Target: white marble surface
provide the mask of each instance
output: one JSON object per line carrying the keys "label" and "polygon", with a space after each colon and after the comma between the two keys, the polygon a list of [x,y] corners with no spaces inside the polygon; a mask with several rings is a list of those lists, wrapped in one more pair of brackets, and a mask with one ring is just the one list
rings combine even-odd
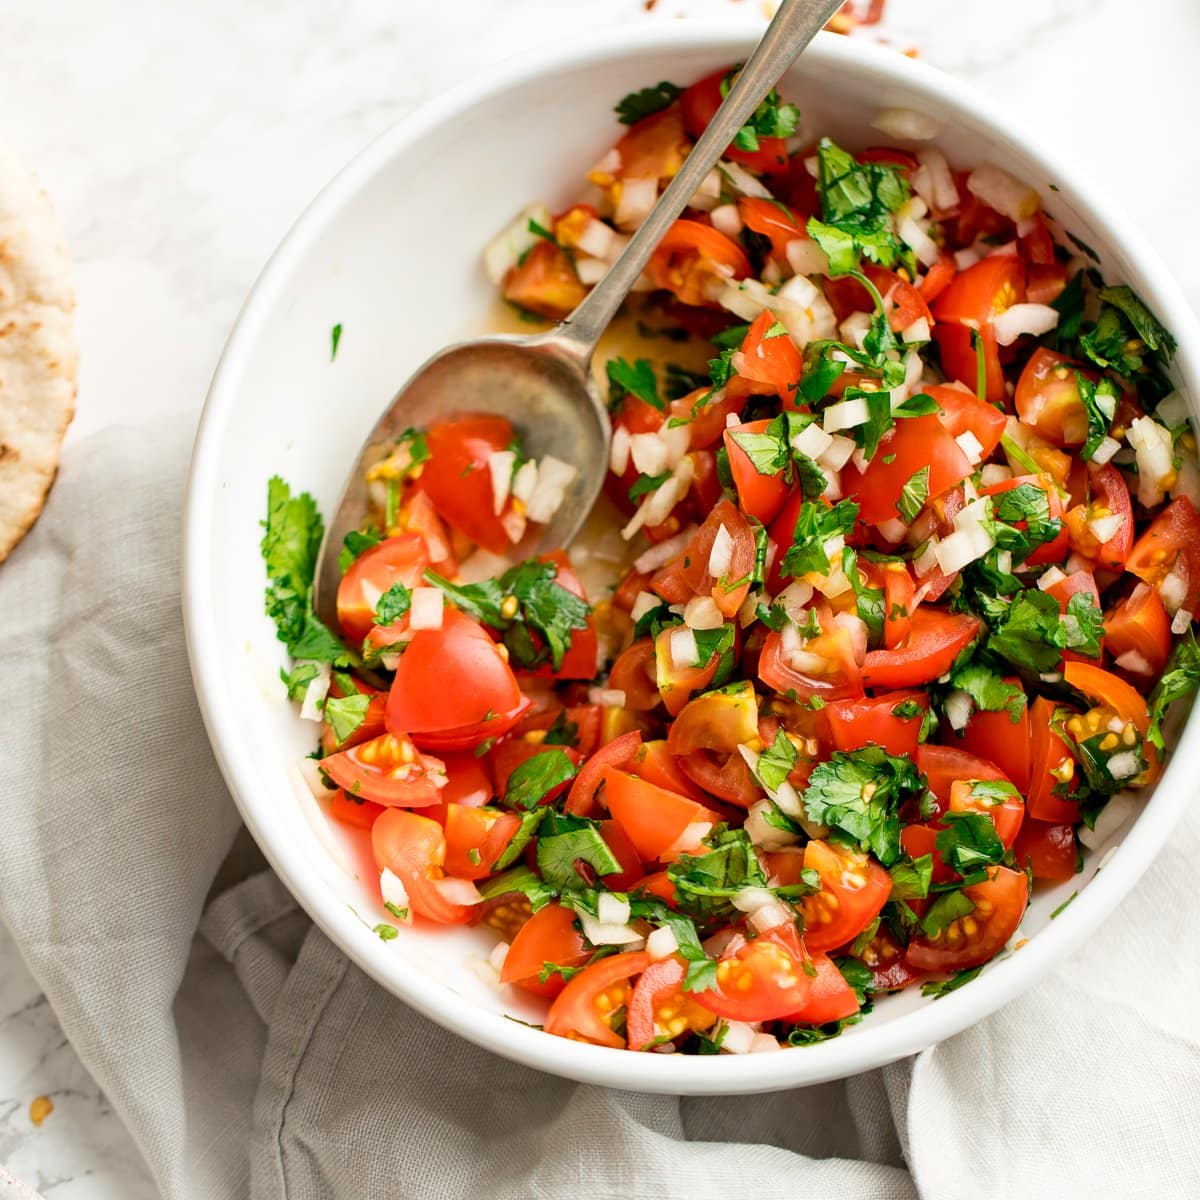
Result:
{"label": "white marble surface", "polygon": [[[25,153],[58,203],[77,265],[83,359],[79,413],[73,434],[167,410],[193,421],[231,319],[266,255],[317,188],[358,148],[425,98],[471,70],[535,43],[624,21],[762,20],[764,0],[659,0],[648,13],[642,0],[340,0],[192,0],[0,0],[0,142]],[[1200,300],[1200,247],[1193,200],[1200,174],[1186,131],[1200,107],[1200,6],[1189,0],[955,0],[890,0],[885,25],[861,35],[883,38],[967,79],[1037,124],[1088,168],[1136,217],[1194,300]],[[0,1163],[50,1198],[143,1200],[156,1194],[129,1139],[71,1048],[6,933],[0,926]],[[30,1102],[49,1095],[55,1107],[39,1128],[30,1119]],[[10,1195],[0,1170],[0,1200]]]}

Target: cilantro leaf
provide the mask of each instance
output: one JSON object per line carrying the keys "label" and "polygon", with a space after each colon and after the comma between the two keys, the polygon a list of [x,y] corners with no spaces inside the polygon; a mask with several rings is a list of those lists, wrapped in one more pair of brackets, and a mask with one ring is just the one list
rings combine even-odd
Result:
{"label": "cilantro leaf", "polygon": [[543,879],[559,893],[583,886],[585,882],[575,864],[583,862],[599,877],[621,871],[620,864],[601,835],[599,822],[577,816],[560,814],[548,809],[537,841],[537,864]]}
{"label": "cilantro leaf", "polygon": [[336,359],[343,331],[342,323],[338,323],[331,327],[331,346],[330,361],[334,362]]}
{"label": "cilantro leaf", "polygon": [[347,741],[362,725],[371,702],[371,695],[354,690],[340,697],[328,696],[323,707],[323,714],[331,729],[339,745]]}
{"label": "cilantro leaf", "polygon": [[640,891],[631,898],[631,917],[648,920],[657,927],[669,927],[674,934],[680,956],[684,958],[688,965],[682,985],[683,990],[691,992],[712,989],[716,984],[716,961],[710,958],[702,945],[694,922],[685,914],[669,907],[660,897]]}
{"label": "cilantro leaf", "polygon": [[903,486],[897,508],[903,521],[910,524],[915,520],[929,495],[929,480],[930,468],[927,464],[914,473]]}
{"label": "cilantro leaf", "polygon": [[485,901],[503,896],[517,894],[525,896],[529,901],[533,912],[537,912],[556,897],[556,891],[527,866],[522,863],[479,883],[478,888]]}
{"label": "cilantro leaf", "polygon": [[974,912],[976,904],[961,890],[940,893],[930,905],[920,922],[921,931],[925,936],[933,938],[943,933],[953,922]]}
{"label": "cilantro leaf", "polygon": [[736,350],[740,348],[744,341],[750,327],[748,323],[732,325],[708,338],[711,344],[721,350]]}
{"label": "cilantro leaf", "polygon": [[1088,429],[1087,438],[1079,453],[1085,461],[1091,461],[1100,444],[1107,436],[1120,396],[1114,382],[1106,377],[1095,384],[1081,372],[1077,371],[1076,376],[1078,391],[1087,415]]}
{"label": "cilantro leaf", "polygon": [[748,836],[743,830],[725,830],[708,838],[708,845],[713,849],[702,855],[682,855],[667,868],[668,878],[673,885],[679,910],[698,920],[710,920],[733,912],[732,897],[746,886],[766,887],[767,880]]}
{"label": "cilantro leaf", "polygon": [[375,618],[377,625],[391,625],[408,613],[411,607],[412,593],[403,583],[396,581],[381,597],[376,607]]}
{"label": "cilantro leaf", "polygon": [[521,822],[508,844],[492,866],[492,872],[508,868],[518,860],[532,839],[538,832],[549,809],[544,807],[539,807],[522,813]]}
{"label": "cilantro leaf", "polygon": [[576,766],[561,748],[553,747],[527,759],[514,768],[507,780],[503,803],[510,808],[531,810],[553,789],[573,778],[577,772]]}
{"label": "cilantro leaf", "polygon": [[285,685],[289,699],[295,701],[303,700],[311,683],[316,679],[319,673],[319,667],[317,663],[308,661],[295,664],[290,670],[281,668],[280,677]]}
{"label": "cilantro leaf", "polygon": [[759,755],[755,773],[760,781],[770,792],[774,793],[786,779],[798,761],[798,752],[782,728],[777,731],[773,744]]}
{"label": "cilantro leaf", "polygon": [[933,860],[931,854],[926,854],[914,859],[906,856],[890,868],[892,884],[890,899],[896,900],[919,899],[925,898],[928,894],[931,881]]}
{"label": "cilantro leaf", "polygon": [[1150,723],[1147,736],[1161,754],[1166,750],[1160,726],[1168,709],[1174,702],[1195,693],[1200,683],[1200,647],[1197,643],[1193,629],[1189,626],[1182,637],[1175,645],[1165,669],[1149,696]]}
{"label": "cilantro leaf", "polygon": [[665,411],[666,406],[658,391],[657,379],[652,365],[648,359],[640,358],[631,363],[619,355],[605,363],[606,374],[610,385],[610,407],[626,395],[631,394],[659,411]]}
{"label": "cilantro leaf", "polygon": [[829,571],[829,560],[825,550],[825,543],[835,536],[848,534],[853,528],[860,507],[853,501],[844,500],[831,507],[821,501],[807,500],[802,503],[793,529],[792,543],[785,553],[780,567],[785,575],[798,577],[810,572],[826,575]]}
{"label": "cilantro leaf", "polygon": [[934,981],[927,981],[921,985],[921,995],[935,999],[939,998],[956,990],[977,977],[983,969],[982,964],[958,972],[948,980]]}
{"label": "cilantro leaf", "polygon": [[936,834],[936,847],[944,862],[965,877],[980,868],[1000,863],[1004,854],[1004,847],[996,831],[995,824],[988,815],[972,811],[954,812],[944,813],[941,819],[945,827]]}
{"label": "cilantro leaf", "polygon": [[339,552],[338,563],[339,571],[344,575],[355,560],[367,550],[378,544],[382,540],[382,536],[378,530],[371,528],[364,531],[353,530],[345,535],[342,548]]}
{"label": "cilantro leaf", "polygon": [[988,614],[993,626],[985,644],[990,652],[1018,667],[1041,674],[1051,672],[1057,667],[1064,649],[1077,650],[1090,657],[1098,657],[1103,629],[1103,614],[1091,593],[1079,592],[1070,597],[1066,614],[1060,613],[1058,602],[1046,593],[1036,589],[1019,592],[1010,602],[992,599]]}
{"label": "cilantro leaf", "polygon": [[1174,338],[1130,287],[1122,285],[1102,288],[1099,292],[1099,299],[1121,311],[1132,326],[1140,340],[1152,351],[1161,353],[1165,360],[1169,362],[1177,347]]}
{"label": "cilantro leaf", "polygon": [[668,470],[654,476],[640,475],[628,490],[628,497],[631,502],[635,501],[642,496],[658,489],[671,477],[672,472]]}
{"label": "cilantro leaf", "polygon": [[672,82],[662,81],[655,85],[651,85],[626,95],[613,107],[621,124],[632,125],[645,118],[666,108],[676,100],[683,90]]}
{"label": "cilantro leaf", "polygon": [[559,713],[543,738],[543,745],[556,745],[574,747],[578,745],[579,739],[579,729],[578,724],[569,719],[565,706]]}
{"label": "cilantro leaf", "polygon": [[1026,697],[1021,685],[1007,681],[982,663],[969,662],[953,669],[949,683],[952,688],[968,693],[979,712],[1007,712],[1012,723],[1016,724],[1026,707]]}

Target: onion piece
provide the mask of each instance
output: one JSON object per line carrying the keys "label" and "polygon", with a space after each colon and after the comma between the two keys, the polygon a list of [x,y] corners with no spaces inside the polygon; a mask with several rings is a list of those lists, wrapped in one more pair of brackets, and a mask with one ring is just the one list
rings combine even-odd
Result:
{"label": "onion piece", "polygon": [[751,174],[738,164],[730,161],[723,160],[718,163],[717,168],[725,177],[731,187],[744,196],[768,199],[772,199],[772,194],[758,178]]}
{"label": "onion piece", "polygon": [[917,153],[919,167],[913,177],[914,189],[934,212],[950,212],[958,207],[960,198],[949,163],[941,151],[934,147],[922,147]]}
{"label": "onion piece", "polygon": [[1105,436],[1093,452],[1092,461],[1099,465],[1106,465],[1120,449],[1120,442],[1109,436]]}
{"label": "onion piece", "polygon": [[694,630],[685,626],[672,630],[669,636],[669,644],[672,663],[676,669],[684,669],[698,665],[699,653],[697,641]]}
{"label": "onion piece", "polygon": [[712,578],[718,579],[728,574],[732,562],[733,540],[725,526],[721,524],[718,528],[711,548],[707,566],[708,572]]}
{"label": "onion piece", "polygon": [[724,623],[724,616],[711,596],[698,596],[688,600],[683,613],[685,625],[695,630],[708,630],[721,628]]}
{"label": "onion piece", "polygon": [[679,949],[676,936],[669,926],[663,926],[652,931],[646,939],[646,951],[652,961],[657,961],[668,958],[675,954]]}
{"label": "onion piece", "polygon": [[966,430],[954,439],[971,465],[977,465],[981,462],[983,455],[983,447],[974,434],[970,430]]}
{"label": "onion piece", "polygon": [[993,318],[992,325],[997,342],[1004,347],[1013,344],[1020,336],[1027,335],[1039,336],[1057,328],[1059,312],[1047,304],[1021,303],[1013,305]]}
{"label": "onion piece", "polygon": [[736,204],[722,204],[712,209],[710,216],[713,228],[730,238],[736,238],[743,228],[743,223]]}
{"label": "onion piece", "polygon": [[1131,422],[1125,439],[1134,448],[1138,470],[1138,499],[1145,507],[1151,507],[1161,502],[1169,485],[1174,482],[1174,460],[1173,443],[1170,431],[1149,417],[1139,417]]}
{"label": "onion piece", "polygon": [[[409,909],[409,897],[405,885],[390,869],[385,867],[380,874],[380,889],[382,898],[385,903],[401,910]],[[411,910],[406,920],[411,924]]]}
{"label": "onion piece", "polygon": [[967,179],[968,190],[990,207],[1015,222],[1030,217],[1039,210],[1041,202],[1038,193],[1027,184],[1007,171],[993,164],[983,164],[970,173]]}
{"label": "onion piece", "polygon": [[314,663],[317,673],[306,688],[299,716],[305,720],[320,722],[323,718],[322,710],[331,682],[331,666],[327,663]]}
{"label": "onion piece", "polygon": [[930,116],[905,107],[886,107],[878,111],[871,121],[871,125],[889,137],[900,140],[919,141],[931,141],[938,136],[942,128],[941,122]]}
{"label": "onion piece", "polygon": [[440,588],[434,587],[416,586],[411,591],[410,628],[414,630],[438,629],[442,627],[444,614],[444,595]]}
{"label": "onion piece", "polygon": [[654,178],[637,178],[622,180],[614,217],[615,223],[620,229],[632,231],[638,228],[652,209],[658,198],[658,181]]}
{"label": "onion piece", "polygon": [[493,499],[493,511],[496,516],[503,510],[511,489],[513,470],[516,459],[515,452],[508,450],[491,452],[488,457],[488,464],[491,480]]}
{"label": "onion piece", "polygon": [[451,904],[467,906],[481,903],[483,899],[473,881],[450,876],[445,876],[441,878],[430,880],[431,885],[435,888],[443,900]]}
{"label": "onion piece", "polygon": [[829,260],[826,254],[816,242],[807,237],[797,237],[786,243],[785,252],[788,263],[795,275],[802,276],[820,275],[825,276],[829,274]]}
{"label": "onion piece", "polygon": [[544,204],[534,204],[526,208],[486,246],[483,255],[484,269],[491,283],[499,285],[508,271],[517,265],[519,259],[533,247],[541,238],[531,230],[531,222],[548,230],[553,224],[552,214]]}
{"label": "onion piece", "polygon": [[1172,620],[1171,627],[1171,633],[1176,636],[1181,635],[1187,631],[1194,618],[1194,613],[1186,609],[1180,608],[1176,612]]}
{"label": "onion piece", "polygon": [[1097,816],[1093,827],[1089,829],[1086,824],[1081,824],[1076,831],[1079,841],[1088,849],[1097,850],[1124,826],[1127,821],[1141,806],[1137,798],[1129,792],[1118,792],[1110,799]]}
{"label": "onion piece", "polygon": [[943,705],[943,710],[951,728],[957,731],[964,729],[969,721],[974,703],[969,693],[959,690],[954,690],[946,698]]}
{"label": "onion piece", "polygon": [[867,423],[870,416],[866,398],[856,397],[838,402],[825,409],[822,418],[822,425],[826,433],[838,432],[844,429],[857,427]]}

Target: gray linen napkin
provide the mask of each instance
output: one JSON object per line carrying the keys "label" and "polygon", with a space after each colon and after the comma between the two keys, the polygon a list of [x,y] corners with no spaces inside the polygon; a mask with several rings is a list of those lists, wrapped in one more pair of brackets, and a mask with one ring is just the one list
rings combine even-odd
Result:
{"label": "gray linen napkin", "polygon": [[1200,967],[1189,940],[1200,912],[1192,877],[1200,854],[1200,818],[1190,818],[1153,872],[1093,942],[1048,983],[970,1031],[908,1062],[839,1083],[763,1097],[679,1100],[580,1086],[505,1062],[432,1025],[364,977],[310,923],[246,841],[206,744],[185,661],[177,579],[179,512],[188,445],[177,426],[106,431],[69,447],[46,515],[0,573],[0,662],[5,663],[9,717],[0,728],[0,912],[79,1053],[127,1124],[168,1200],[371,1200],[394,1197],[713,1197],[967,1200],[1004,1194],[1176,1197],[1200,1192],[1200,1037],[1191,1013]]}

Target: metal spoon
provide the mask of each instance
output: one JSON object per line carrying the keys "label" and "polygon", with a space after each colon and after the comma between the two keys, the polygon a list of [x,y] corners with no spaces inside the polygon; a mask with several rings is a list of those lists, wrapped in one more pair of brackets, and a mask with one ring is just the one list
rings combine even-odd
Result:
{"label": "metal spoon", "polygon": [[427,360],[398,392],[370,434],[350,475],[321,547],[316,575],[314,602],[318,615],[336,629],[336,596],[340,575],[337,559],[345,534],[361,527],[369,508],[364,472],[385,454],[403,431],[474,411],[504,415],[521,436],[525,454],[538,459],[548,454],[574,465],[578,471],[553,519],[523,551],[568,545],[599,494],[609,463],[610,421],[589,367],[596,344],[648,262],[658,244],[761,101],[804,48],[842,4],[842,0],[785,0],[708,126],[656,204],[602,280],[561,324],[534,336],[495,335],[451,345]]}

